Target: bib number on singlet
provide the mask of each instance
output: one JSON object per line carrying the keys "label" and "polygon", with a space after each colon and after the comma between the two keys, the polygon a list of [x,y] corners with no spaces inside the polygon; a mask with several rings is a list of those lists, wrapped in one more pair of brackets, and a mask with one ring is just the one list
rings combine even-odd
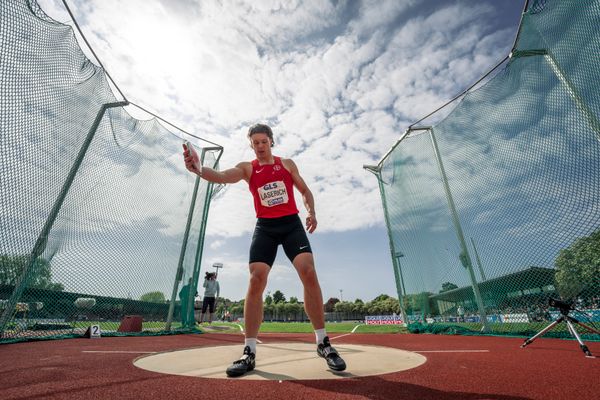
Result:
{"label": "bib number on singlet", "polygon": [[272,207],[277,205],[284,204],[288,203],[288,194],[285,185],[283,181],[276,181],[264,185],[258,188],[258,193],[260,197],[261,204],[266,207]]}

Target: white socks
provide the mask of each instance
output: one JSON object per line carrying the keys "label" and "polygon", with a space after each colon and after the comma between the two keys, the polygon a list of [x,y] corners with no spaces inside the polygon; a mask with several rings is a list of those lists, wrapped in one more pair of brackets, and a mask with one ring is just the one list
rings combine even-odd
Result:
{"label": "white socks", "polygon": [[249,346],[251,350],[252,353],[256,354],[256,352],[257,338],[245,338],[245,346]]}
{"label": "white socks", "polygon": [[327,336],[325,328],[321,328],[323,329],[318,329],[313,332],[315,332],[316,340],[317,345],[322,344],[325,337]]}
{"label": "white socks", "polygon": [[[324,339],[327,335],[325,328],[324,328],[313,331],[315,332],[316,341],[317,345],[322,344]],[[256,354],[257,340],[257,338],[245,338],[245,346],[249,346],[252,353]]]}

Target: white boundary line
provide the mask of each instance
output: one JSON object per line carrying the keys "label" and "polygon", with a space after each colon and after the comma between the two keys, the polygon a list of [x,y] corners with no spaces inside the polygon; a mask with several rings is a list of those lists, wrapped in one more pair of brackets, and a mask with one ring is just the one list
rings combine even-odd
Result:
{"label": "white boundary line", "polygon": [[349,333],[345,334],[329,338],[332,340],[343,337],[347,336],[352,334],[353,333]]}
{"label": "white boundary line", "polygon": [[350,333],[345,334],[333,337],[331,337],[331,340],[339,338],[353,334],[359,326],[363,325],[365,324],[357,324]]}
{"label": "white boundary line", "polygon": [[488,350],[410,350],[410,351],[418,353],[476,353],[491,352]]}
{"label": "white boundary line", "polygon": [[[242,334],[243,332],[244,334],[244,330],[242,326],[243,325],[238,324],[234,324],[238,326]],[[258,339],[256,339],[257,343],[262,344],[263,342]]]}
{"label": "white boundary line", "polygon": [[152,351],[85,351],[84,349],[83,353],[125,353],[130,354],[128,353],[137,354],[154,354],[158,352]]}

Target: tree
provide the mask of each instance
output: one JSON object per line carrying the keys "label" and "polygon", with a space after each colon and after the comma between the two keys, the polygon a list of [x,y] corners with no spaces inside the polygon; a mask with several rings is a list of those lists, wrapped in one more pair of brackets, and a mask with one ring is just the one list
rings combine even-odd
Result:
{"label": "tree", "polygon": [[300,312],[301,314],[302,308],[302,306],[296,302],[297,303],[285,303],[284,308],[285,316],[287,320],[294,320],[294,321],[298,319],[297,317]]}
{"label": "tree", "polygon": [[226,310],[226,306],[221,302],[217,302],[216,311],[215,309],[216,314],[219,318],[223,318],[223,316]]}
{"label": "tree", "polygon": [[558,293],[565,299],[571,299],[578,295],[585,289],[593,289],[597,290],[600,286],[600,228],[589,236],[577,239],[570,246],[565,249],[561,250],[555,261],[556,272],[555,279]]}
{"label": "tree", "polygon": [[355,305],[354,303],[344,301],[340,301],[334,305],[334,308],[335,312],[344,314],[343,318],[348,318],[348,315],[353,312]]}
{"label": "tree", "polygon": [[270,294],[268,294],[265,299],[264,302],[265,305],[271,305],[273,303],[273,299]]}
{"label": "tree", "polygon": [[417,294],[409,295],[409,302],[404,304],[407,310],[407,313],[409,309],[411,314],[419,314],[423,317],[429,315],[435,315],[439,314],[437,302],[430,300],[432,293],[428,292],[422,292]]}
{"label": "tree", "polygon": [[290,303],[294,304],[298,303],[298,301],[297,297],[292,297],[294,296],[290,297],[289,302]]}
{"label": "tree", "polygon": [[330,298],[324,305],[324,311],[327,312],[333,312],[336,303],[340,302],[340,300],[336,298]]}
{"label": "tree", "polygon": [[[60,283],[54,283],[51,281],[52,275],[50,262],[42,257],[38,257],[28,272],[28,276],[27,287],[59,291],[64,291],[64,286]],[[0,284],[12,286],[16,284],[27,264],[29,256],[25,255],[9,256],[11,255],[0,255]]]}
{"label": "tree", "polygon": [[165,296],[162,292],[158,291],[153,291],[155,292],[149,292],[144,294],[140,296],[140,300],[142,301],[154,303],[164,303],[165,301]]}
{"label": "tree", "polygon": [[359,299],[358,299],[354,302],[352,310],[354,313],[361,314],[365,313],[365,306],[363,301]]}
{"label": "tree", "polygon": [[285,320],[285,309],[286,303],[282,302],[280,302],[274,304],[275,318],[277,320]]}
{"label": "tree", "polygon": [[400,312],[400,305],[397,299],[390,297],[380,302],[384,314],[399,314]]}
{"label": "tree", "polygon": [[390,298],[390,296],[386,294],[380,294],[380,295],[376,297],[373,301],[373,302],[377,302],[385,300],[389,298]]}
{"label": "tree", "polygon": [[263,309],[263,319],[267,320],[266,319],[265,316],[268,315],[270,320],[272,321],[274,317],[275,308],[273,303],[271,302],[270,304],[266,304],[265,302]]}
{"label": "tree", "polygon": [[441,293],[455,289],[456,289],[459,287],[455,284],[450,282],[446,282],[444,283],[443,283],[441,287],[442,287],[439,293]]}
{"label": "tree", "polygon": [[279,290],[277,290],[273,295],[273,301],[276,303],[283,303],[287,300],[286,299],[283,293]]}
{"label": "tree", "polygon": [[232,316],[232,318],[238,317],[242,315],[243,315],[243,311],[244,309],[242,305],[236,304],[238,305],[234,305],[230,308],[230,312]]}
{"label": "tree", "polygon": [[375,300],[365,304],[365,309],[369,315],[380,315],[383,313],[383,309],[381,303],[382,302],[376,302]]}

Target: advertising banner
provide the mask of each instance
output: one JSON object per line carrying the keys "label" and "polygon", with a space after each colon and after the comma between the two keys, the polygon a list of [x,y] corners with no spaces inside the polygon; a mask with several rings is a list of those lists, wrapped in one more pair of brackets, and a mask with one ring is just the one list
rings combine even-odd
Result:
{"label": "advertising banner", "polygon": [[370,325],[400,325],[404,323],[402,320],[401,316],[395,315],[381,315],[379,316],[365,316],[365,324]]}

